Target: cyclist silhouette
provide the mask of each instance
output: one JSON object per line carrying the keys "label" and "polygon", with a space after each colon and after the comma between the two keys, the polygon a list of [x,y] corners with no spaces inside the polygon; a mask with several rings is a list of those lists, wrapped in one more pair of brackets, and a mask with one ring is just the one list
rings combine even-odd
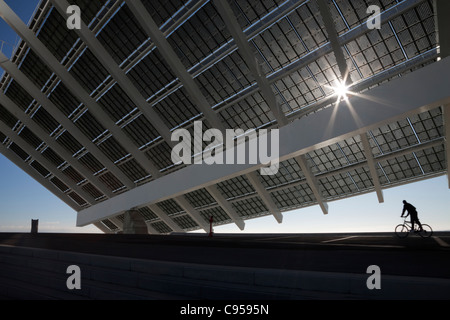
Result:
{"label": "cyclist silhouette", "polygon": [[417,223],[420,229],[419,231],[423,231],[422,225],[421,224],[418,218],[418,214],[415,207],[411,204],[409,203],[405,200],[403,200],[403,205],[404,203],[403,210],[401,216],[402,217],[404,217],[405,210],[406,211],[408,212],[406,216],[405,217],[408,217],[408,214],[411,218],[411,220],[412,228],[411,230],[413,233],[414,229],[414,224]]}

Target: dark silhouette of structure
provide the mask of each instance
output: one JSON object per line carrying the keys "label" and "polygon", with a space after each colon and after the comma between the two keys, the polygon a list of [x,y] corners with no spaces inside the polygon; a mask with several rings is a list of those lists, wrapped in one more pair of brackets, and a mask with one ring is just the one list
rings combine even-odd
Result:
{"label": "dark silhouette of structure", "polygon": [[406,218],[409,215],[411,217],[411,221],[412,227],[411,231],[414,231],[414,226],[416,222],[419,226],[421,232],[423,229],[421,224],[418,218],[418,214],[416,209],[413,205],[409,203],[405,200],[403,200],[403,204],[404,204],[401,217],[403,217],[405,213],[406,210],[407,212]]}

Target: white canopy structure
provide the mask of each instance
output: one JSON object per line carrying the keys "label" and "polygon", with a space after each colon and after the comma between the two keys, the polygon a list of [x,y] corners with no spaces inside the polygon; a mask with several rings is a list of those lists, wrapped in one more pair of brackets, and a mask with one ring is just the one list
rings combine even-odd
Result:
{"label": "white canopy structure", "polygon": [[[208,232],[210,216],[215,225],[233,223],[243,231],[247,220],[272,214],[275,222],[282,223],[283,212],[315,205],[320,213],[328,214],[327,202],[371,192],[383,203],[383,189],[448,174],[450,129],[450,22],[446,17],[450,10],[450,2],[443,0],[357,0],[254,0],[242,1],[220,0],[42,0],[28,26],[4,2],[0,0],[0,17],[13,28],[22,40],[11,59],[0,53],[0,67],[5,71],[0,82],[0,152],[78,212],[77,226],[94,224],[104,232],[131,231],[130,222],[144,220],[150,233],[167,233],[202,229]],[[172,133],[179,128],[194,133],[195,121],[202,121],[203,129],[279,130],[279,170],[273,175],[260,174],[264,163],[224,164],[185,164],[172,162]],[[80,29],[68,29],[69,5],[78,5],[81,13]],[[369,9],[370,5],[377,5],[381,13],[375,17]],[[239,148],[237,144],[225,150],[223,157]],[[372,18],[381,23],[378,28],[367,22]],[[251,140],[245,140],[247,154]]]}

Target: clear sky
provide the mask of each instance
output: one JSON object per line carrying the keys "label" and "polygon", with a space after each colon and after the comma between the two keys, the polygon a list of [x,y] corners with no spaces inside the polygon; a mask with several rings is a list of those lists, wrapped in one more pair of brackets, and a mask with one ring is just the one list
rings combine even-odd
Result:
{"label": "clear sky", "polygon": [[[282,224],[278,224],[273,216],[269,216],[246,221],[246,228],[244,232],[292,233],[329,232],[365,232],[392,231],[397,224],[401,222],[400,216],[404,199],[412,203],[418,209],[420,221],[431,225],[435,231],[450,230],[450,190],[448,186],[447,175],[436,178],[384,190],[385,203],[379,205],[375,192],[329,203],[329,215],[323,215],[319,207],[315,206],[289,212],[283,214],[284,218]],[[100,232],[94,225],[81,228],[76,227],[76,212],[0,154],[0,232],[29,232],[31,228],[31,219],[39,219],[39,232]],[[7,0],[8,5],[27,23],[39,0]],[[7,42],[2,51],[9,57],[19,39],[4,21],[0,18],[0,39]],[[231,224],[214,228],[214,232],[241,232],[235,225]],[[0,75],[4,71],[0,69]]]}

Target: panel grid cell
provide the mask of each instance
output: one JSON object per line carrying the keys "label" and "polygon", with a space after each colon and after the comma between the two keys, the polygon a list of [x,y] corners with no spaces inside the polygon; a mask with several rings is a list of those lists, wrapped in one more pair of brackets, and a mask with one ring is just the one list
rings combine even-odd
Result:
{"label": "panel grid cell", "polygon": [[354,193],[359,191],[357,187],[348,173],[342,173],[334,176],[325,178],[319,179],[320,187],[326,199],[327,198],[336,198],[353,193]]}
{"label": "panel grid cell", "polygon": [[210,217],[213,217],[213,225],[218,225],[231,222],[231,219],[221,207],[217,207],[215,208],[214,208],[203,210],[200,213],[204,220],[209,221]]}
{"label": "panel grid cell", "polygon": [[147,207],[142,207],[144,208],[139,208],[138,210],[142,216],[143,216],[146,221],[150,221],[153,220],[158,219],[158,217],[151,209]]}
{"label": "panel grid cell", "polygon": [[105,226],[111,231],[117,231],[119,228],[112,222],[108,219],[104,219],[106,220],[102,220],[101,223]]}
{"label": "panel grid cell", "polygon": [[183,216],[177,216],[173,218],[174,222],[178,224],[181,228],[187,230],[191,229],[195,229],[199,227],[198,225],[190,216],[186,215],[181,215]]}
{"label": "panel grid cell", "polygon": [[107,25],[102,30],[98,37],[100,42],[117,63],[119,65],[148,38],[132,13],[126,5],[121,7],[120,10],[109,20]]}
{"label": "panel grid cell", "polygon": [[210,195],[206,189],[202,188],[184,195],[194,208],[199,208],[210,205],[216,203],[215,199]]}
{"label": "panel grid cell", "polygon": [[173,231],[172,230],[169,226],[167,226],[163,221],[159,221],[151,224],[152,227],[158,232],[162,234],[167,234]]}
{"label": "panel grid cell", "polygon": [[187,70],[208,55],[227,41],[230,33],[226,30],[225,25],[216,9],[211,2],[210,2],[197,11],[196,14],[179,27],[169,38],[169,42],[175,50],[184,65]]}
{"label": "panel grid cell", "polygon": [[222,193],[225,197],[227,199],[233,198],[247,194],[254,193],[255,191],[248,180],[243,175],[238,177],[234,178],[218,183],[217,186]]}
{"label": "panel grid cell", "polygon": [[55,165],[57,167],[58,167],[67,161],[63,160],[57,153],[50,148],[47,148],[41,153],[44,158],[45,158]]}
{"label": "panel grid cell", "polygon": [[279,167],[277,173],[274,175],[260,175],[261,181],[266,189],[268,189],[286,184],[304,179],[304,176],[297,162],[293,159],[289,159],[279,163]]}
{"label": "panel grid cell", "polygon": [[170,199],[168,200],[167,200],[157,203],[158,207],[160,207],[166,214],[170,216],[179,214],[184,211],[174,200]]}
{"label": "panel grid cell", "polygon": [[314,196],[310,188],[307,184],[302,184],[285,189],[277,191],[271,193],[274,200],[278,208],[280,208],[283,210],[298,208],[302,206],[311,204],[311,203],[315,202]]}

